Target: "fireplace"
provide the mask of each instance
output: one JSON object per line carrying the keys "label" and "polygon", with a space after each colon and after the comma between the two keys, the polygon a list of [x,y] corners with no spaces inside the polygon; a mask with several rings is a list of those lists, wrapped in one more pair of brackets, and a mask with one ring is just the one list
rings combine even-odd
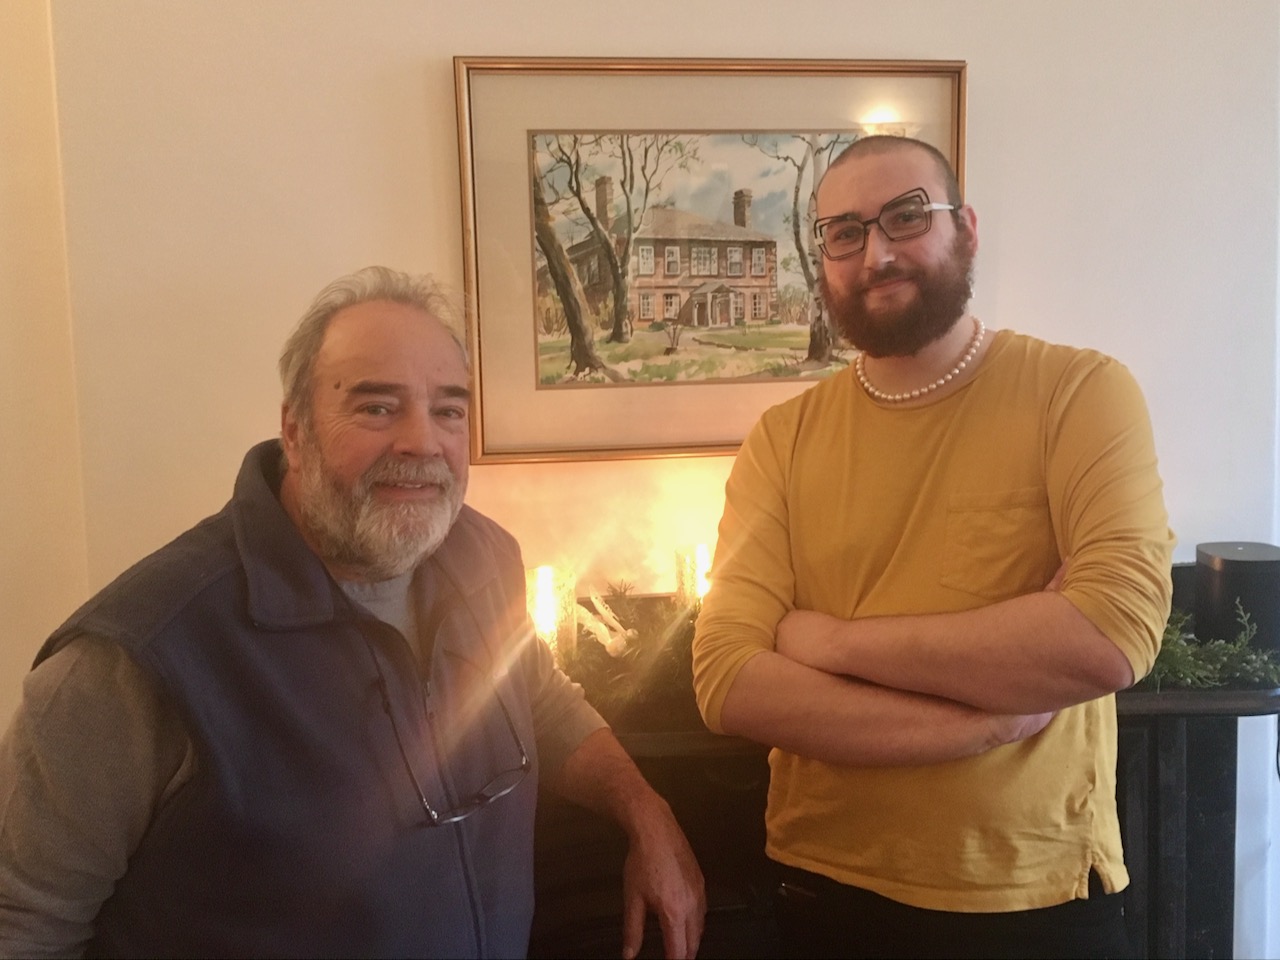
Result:
{"label": "fireplace", "polygon": [[[779,953],[771,911],[772,882],[764,848],[763,818],[768,782],[767,749],[747,741],[714,735],[704,729],[693,702],[689,647],[697,605],[672,597],[613,596],[605,600],[622,624],[638,623],[662,641],[648,649],[631,649],[629,665],[587,642],[565,664],[608,720],[649,781],[671,805],[702,866],[707,885],[708,913],[701,957],[777,957]],[[1131,884],[1126,893],[1126,914],[1136,956],[1230,958],[1233,945],[1236,729],[1238,715],[1280,713],[1280,690],[1225,691],[1124,692],[1118,695],[1119,733],[1117,799]],[[544,792],[538,810],[536,856],[537,902],[530,957],[597,957],[618,955],[621,941],[621,872],[627,845],[621,831],[603,819]],[[1175,567],[1175,606],[1191,609],[1192,570]],[[641,956],[662,957],[661,933],[650,919]]]}

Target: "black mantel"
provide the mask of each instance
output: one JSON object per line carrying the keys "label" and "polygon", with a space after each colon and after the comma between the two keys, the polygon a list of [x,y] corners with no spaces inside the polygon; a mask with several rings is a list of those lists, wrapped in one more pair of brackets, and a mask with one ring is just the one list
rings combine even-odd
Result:
{"label": "black mantel", "polygon": [[[1126,910],[1135,956],[1158,958],[1231,958],[1233,949],[1236,803],[1236,728],[1238,716],[1280,713],[1280,691],[1126,691],[1117,695],[1118,733],[1117,800],[1131,885],[1126,892]],[[706,876],[709,910],[701,957],[775,957],[778,953],[771,913],[771,880],[765,855],[763,817],[768,780],[767,749],[750,742],[694,729],[671,732],[619,731],[619,738],[652,784],[667,799],[688,836]],[[537,840],[537,903],[530,957],[575,957],[617,956],[620,948],[621,871],[626,848],[622,833],[603,820],[546,793],[539,804]],[[1174,568],[1175,606],[1191,609],[1187,566]],[[641,956],[661,957],[661,936],[650,920]]]}
{"label": "black mantel", "polygon": [[1280,713],[1280,690],[1250,691],[1212,691],[1124,692],[1117,695],[1118,733],[1117,798],[1127,866],[1132,879],[1125,901],[1131,939],[1139,956],[1162,958],[1228,958],[1233,956],[1238,716]]}
{"label": "black mantel", "polygon": [[[1126,910],[1135,956],[1158,958],[1225,958],[1232,957],[1235,871],[1236,717],[1280,710],[1280,690],[1243,693],[1239,699],[1210,696],[1199,705],[1195,695],[1119,694],[1117,805],[1131,882],[1126,892]],[[763,816],[768,779],[767,750],[753,743],[700,731],[623,734],[619,737],[652,784],[668,800],[689,837],[707,878],[709,913],[702,957],[777,957],[769,900],[772,885],[763,851]],[[544,796],[538,815],[538,905],[530,957],[573,957],[615,956],[620,935],[620,880],[625,840],[609,823],[551,796]],[[656,927],[647,930],[644,956],[662,956]]]}

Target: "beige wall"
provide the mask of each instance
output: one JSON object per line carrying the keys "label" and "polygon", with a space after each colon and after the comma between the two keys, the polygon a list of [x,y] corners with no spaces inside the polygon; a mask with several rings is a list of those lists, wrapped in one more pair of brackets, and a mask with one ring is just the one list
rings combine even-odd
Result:
{"label": "beige wall", "polygon": [[87,594],[87,581],[81,461],[76,416],[48,8],[46,0],[6,0],[0,19],[0,492],[0,632],[0,724],[7,724],[39,639],[57,625]]}
{"label": "beige wall", "polygon": [[[1150,400],[1183,560],[1201,540],[1269,538],[1275,487],[1276,3],[1240,3],[1229,19],[1197,0],[1074,0],[1070,2],[809,0],[808,23],[780,4],[761,4],[748,24],[733,2],[666,3],[667,15],[625,21],[593,0],[564,0],[552,5],[490,0],[465,6],[423,0],[172,3],[161,0],[55,0],[53,6],[91,587],[222,504],[243,448],[275,430],[277,393],[271,358],[310,295],[332,276],[371,261],[434,271],[456,287],[463,281],[451,56],[458,54],[825,56],[959,58],[969,61],[968,190],[981,218],[977,308],[990,323],[1102,348],[1133,366]],[[714,459],[561,466],[487,466],[475,470],[472,501],[515,529],[533,562],[570,559],[590,582],[626,576],[648,589],[666,587],[674,545],[711,538],[728,460]],[[1219,155],[1226,142],[1240,145],[1227,165]]]}

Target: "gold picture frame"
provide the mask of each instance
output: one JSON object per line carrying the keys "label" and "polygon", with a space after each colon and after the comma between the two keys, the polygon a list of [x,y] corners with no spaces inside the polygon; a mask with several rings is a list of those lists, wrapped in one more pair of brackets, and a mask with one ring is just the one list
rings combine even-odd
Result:
{"label": "gold picture frame", "polygon": [[765,408],[800,393],[841,359],[813,346],[822,329],[803,320],[814,293],[803,228],[813,176],[844,143],[873,132],[911,135],[932,143],[951,159],[963,184],[966,64],[962,61],[521,58],[455,57],[468,339],[473,379],[472,462],[479,463],[731,454]]}

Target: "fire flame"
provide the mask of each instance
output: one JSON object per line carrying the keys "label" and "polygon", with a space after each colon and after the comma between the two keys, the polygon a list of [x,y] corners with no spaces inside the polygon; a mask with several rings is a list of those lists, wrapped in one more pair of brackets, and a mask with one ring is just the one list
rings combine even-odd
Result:
{"label": "fire flame", "polygon": [[703,598],[709,590],[709,573],[711,565],[711,557],[709,547],[705,544],[698,544],[695,550],[695,591],[698,598]]}
{"label": "fire flame", "polygon": [[537,636],[555,649],[557,628],[557,600],[554,587],[554,568],[548,565],[536,567],[533,573],[534,584],[529,597],[529,611]]}

